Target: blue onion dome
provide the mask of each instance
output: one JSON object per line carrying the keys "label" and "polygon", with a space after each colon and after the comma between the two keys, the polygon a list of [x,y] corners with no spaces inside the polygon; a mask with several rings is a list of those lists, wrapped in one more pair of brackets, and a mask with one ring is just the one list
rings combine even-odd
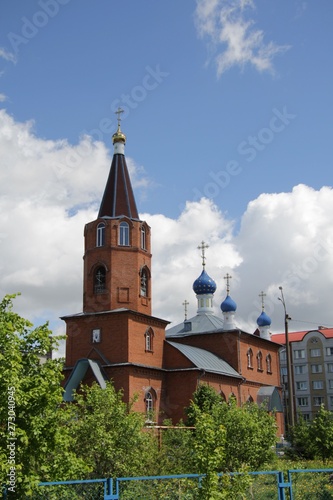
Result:
{"label": "blue onion dome", "polygon": [[195,280],[193,284],[193,288],[194,292],[198,295],[207,294],[213,294],[216,290],[217,286],[215,282],[207,273],[204,269],[203,270],[200,276]]}
{"label": "blue onion dome", "polygon": [[258,318],[257,321],[257,325],[260,327],[266,326],[270,326],[271,324],[271,319],[263,310],[262,312]]}
{"label": "blue onion dome", "polygon": [[237,308],[237,306],[233,299],[228,295],[227,295],[225,299],[221,304],[220,309],[221,307],[222,312],[235,312]]}

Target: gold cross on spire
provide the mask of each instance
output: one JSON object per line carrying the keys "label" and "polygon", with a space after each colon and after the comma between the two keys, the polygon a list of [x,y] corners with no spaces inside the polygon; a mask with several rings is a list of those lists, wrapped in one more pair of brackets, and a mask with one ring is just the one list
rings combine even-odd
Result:
{"label": "gold cross on spire", "polygon": [[230,279],[232,278],[231,274],[230,276],[228,272],[225,277],[224,275],[224,278],[226,281],[227,286],[226,291],[227,291],[227,295],[229,295],[230,287]]}
{"label": "gold cross on spire", "polygon": [[115,114],[117,115],[118,127],[118,129],[120,129],[120,125],[121,119],[120,115],[125,111],[119,107],[118,108],[116,112],[115,110]]}
{"label": "gold cross on spire", "polygon": [[205,253],[205,249],[209,248],[209,245],[205,244],[205,243],[203,240],[201,243],[197,248],[202,251],[201,258],[202,256],[202,263],[203,269],[205,266],[205,258],[206,260]]}
{"label": "gold cross on spire", "polygon": [[260,294],[259,295],[259,296],[261,299],[262,307],[262,311],[264,311],[264,298],[266,295],[262,290]]}
{"label": "gold cross on spire", "polygon": [[184,307],[185,316],[185,320],[187,320],[187,307],[189,304],[189,303],[185,298],[185,300],[182,304]]}

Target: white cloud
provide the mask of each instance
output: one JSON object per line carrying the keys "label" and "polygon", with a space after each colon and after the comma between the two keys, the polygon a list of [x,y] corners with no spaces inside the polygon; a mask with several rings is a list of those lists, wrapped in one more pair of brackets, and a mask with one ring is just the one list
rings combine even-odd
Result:
{"label": "white cloud", "polygon": [[254,27],[254,20],[248,18],[247,13],[250,9],[256,9],[253,0],[197,0],[197,7],[195,13],[195,18],[197,30],[200,37],[209,39],[211,51],[218,51],[215,60],[217,68],[218,77],[233,66],[239,66],[242,68],[248,63],[254,66],[256,70],[274,72],[273,63],[273,58],[279,53],[285,52],[289,47],[285,45],[279,45],[271,41],[265,44],[263,31]]}
{"label": "white cloud", "polygon": [[[104,144],[100,142],[94,142],[88,136],[82,137],[78,145],[71,145],[65,140],[52,141],[40,139],[33,134],[33,121],[26,123],[17,123],[2,109],[0,115],[0,140],[1,158],[0,181],[0,211],[1,215],[0,230],[1,257],[0,264],[0,294],[21,292],[23,294],[17,300],[22,313],[31,318],[43,316],[52,320],[63,314],[81,310],[82,282],[83,229],[86,222],[95,218],[108,175],[111,158]],[[137,175],[135,162],[129,158],[129,168],[141,190],[149,185],[149,181]]]}
{"label": "white cloud", "polygon": [[[318,191],[300,184],[289,193],[263,194],[249,203],[237,235],[232,221],[227,218],[212,201],[205,199],[188,203],[178,219],[172,219],[160,214],[141,214],[152,228],[153,275],[153,314],[175,323],[183,321],[184,313],[182,303],[186,299],[190,302],[189,315],[196,314],[196,299],[191,285],[201,272],[201,260],[198,246],[202,240],[208,243],[206,270],[217,283],[218,288],[215,297],[216,314],[220,315],[219,305],[225,296],[225,283],[223,278],[228,271],[232,274],[231,295],[238,305],[236,320],[238,326],[252,332],[256,327],[256,320],[260,312],[259,294],[263,289],[266,294],[266,312],[272,317],[272,331],[283,331],[283,309],[278,299],[279,285],[283,286],[289,314],[294,319],[303,323],[291,322],[291,329],[309,329],[320,324],[333,325],[331,301],[333,282],[333,229],[331,221],[333,210],[333,189],[325,186]],[[0,172],[0,242],[1,246],[0,275],[0,294],[22,292],[15,305],[18,312],[33,321],[51,319],[51,326],[58,332],[64,331],[64,325],[56,321],[59,316],[82,311],[82,265],[84,224],[95,218],[107,177],[111,159],[105,146],[84,136],[75,147],[66,141],[47,141],[36,137],[33,132],[33,123],[16,123],[4,110],[0,114],[0,146],[2,153],[2,166]],[[142,182],[134,163],[130,159],[132,178],[140,186]],[[149,185],[149,179],[142,184]]]}

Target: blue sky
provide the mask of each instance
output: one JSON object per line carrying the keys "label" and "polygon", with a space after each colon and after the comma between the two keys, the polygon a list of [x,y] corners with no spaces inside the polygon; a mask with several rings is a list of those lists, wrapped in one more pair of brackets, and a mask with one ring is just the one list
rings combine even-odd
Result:
{"label": "blue sky", "polygon": [[[130,1],[125,2],[73,0],[60,2],[28,1],[3,2],[1,8],[1,46],[16,56],[17,63],[2,61],[1,91],[9,98],[3,105],[17,121],[35,120],[35,134],[46,139],[65,138],[75,144],[83,133],[100,129],[101,120],[106,118],[114,123],[114,102],[118,100],[123,107],[129,102],[129,112],[123,123],[128,139],[127,152],[143,165],[157,188],[140,206],[145,211],[161,211],[167,215],[176,216],[186,200],[198,198],[199,193],[212,195],[220,208],[232,217],[240,217],[249,200],[264,192],[287,190],[302,182],[317,188],[330,182],[329,170],[332,153],[331,128],[332,92],[332,59],[329,55],[333,35],[332,30],[333,7],[330,1],[312,2],[290,1],[259,1],[235,11],[234,18],[252,22],[247,35],[262,30],[262,47],[273,43],[282,49],[270,58],[271,69],[259,71],[250,60],[240,64],[234,63],[219,76],[214,59],[227,47],[225,43],[213,44],[213,37],[219,35],[219,25],[211,35],[199,36],[195,1],[144,2]],[[238,153],[239,146],[268,126],[274,114],[272,109],[285,110],[294,117],[282,132],[262,136],[268,143],[264,144],[259,140],[255,155]],[[232,177],[228,185],[218,190],[208,184],[215,181],[209,174],[225,171],[229,161],[238,161],[241,174]],[[150,91],[143,87],[148,68],[161,71],[160,82],[152,77],[146,81]],[[100,130],[91,135],[100,138],[112,150],[109,134]],[[53,18],[44,11],[48,7],[48,12],[58,12]],[[223,187],[227,178],[220,173]],[[113,129],[108,124],[103,130]]]}
{"label": "blue sky", "polygon": [[[165,221],[181,222],[188,202],[193,209],[203,196],[210,200],[212,212],[222,218],[215,232],[201,237],[196,219],[179,231],[193,233],[193,238],[219,239],[243,255],[217,267],[234,269],[251,260],[241,249],[242,234],[248,234],[247,243],[260,229],[263,217],[275,210],[278,218],[281,196],[288,192],[293,215],[293,188],[301,184],[309,189],[299,203],[299,210],[312,204],[306,196],[315,196],[323,200],[310,212],[315,222],[323,213],[322,231],[329,226],[331,215],[326,197],[317,195],[323,187],[332,185],[332,88],[333,4],[328,0],[317,2],[285,0],[218,0],[153,2],[89,0],[5,0],[0,7],[0,104],[3,109],[3,138],[10,129],[18,142],[3,159],[8,176],[3,178],[2,207],[16,183],[15,195],[22,200],[40,199],[34,208],[47,216],[51,204],[54,210],[63,208],[59,220],[69,223],[64,214],[77,214],[77,234],[81,236],[85,217],[93,217],[107,177],[112,148],[111,137],[116,125],[114,111],[120,105],[125,111],[121,127],[127,135],[126,154],[130,159],[140,213],[163,216]],[[158,250],[156,269],[170,259],[177,261],[174,249],[166,245],[173,238],[165,230],[154,247]],[[39,291],[29,306],[40,316],[63,314],[65,305],[52,306],[52,299],[39,310],[38,300],[46,291],[42,282]],[[172,302],[162,311],[170,296],[157,285],[157,313],[178,318],[183,314],[172,314],[176,306]],[[273,287],[283,278],[283,271],[273,277],[275,265],[268,261],[264,279],[258,289]],[[274,241],[275,249],[288,232],[270,226],[275,235],[262,234],[261,238]],[[43,161],[45,171],[25,170],[23,157]],[[245,277],[235,271],[238,294],[248,292]],[[3,250],[8,243],[8,255],[12,256],[8,228],[3,218]],[[29,295],[33,294],[28,280],[16,283]],[[254,281],[262,261],[252,261]],[[318,316],[330,322],[330,311],[324,308]],[[1,291],[8,292],[9,274],[0,285]],[[249,230],[244,226],[257,209],[258,213]],[[65,150],[60,168],[54,155]],[[310,318],[308,303],[298,313]],[[69,181],[56,188],[60,173]],[[14,152],[25,147],[23,156],[19,162]],[[192,249],[192,242],[186,234],[182,243]],[[90,136],[87,155],[83,143],[85,135]],[[317,270],[311,274],[309,289],[313,290],[315,277]],[[90,147],[96,141],[102,141],[90,156]],[[187,276],[196,279],[195,263]],[[70,160],[71,151],[80,156],[80,161]],[[38,265],[26,260],[26,271]],[[54,191],[52,202],[45,202],[50,195],[51,184]],[[230,236],[223,232],[222,227],[230,227]],[[250,202],[256,203],[253,211],[249,213]],[[267,247],[267,254],[274,255],[274,249]],[[317,226],[312,238],[319,239]],[[184,282],[190,293],[192,282]],[[61,262],[65,257],[59,253],[56,258]],[[103,166],[96,166],[103,156]],[[321,271],[327,277],[328,267]]]}

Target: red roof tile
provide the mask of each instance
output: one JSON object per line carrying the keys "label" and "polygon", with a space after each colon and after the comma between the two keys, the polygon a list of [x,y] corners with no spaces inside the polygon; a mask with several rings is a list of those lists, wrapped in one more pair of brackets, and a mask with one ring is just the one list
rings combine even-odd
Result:
{"label": "red roof tile", "polygon": [[[317,329],[295,332],[289,332],[288,337],[289,338],[289,342],[295,342],[302,341],[307,333],[315,331],[317,331],[321,333],[327,338],[333,338],[333,328],[329,328],[325,329]],[[285,344],[285,333],[281,333],[279,334],[272,334],[271,339],[271,341],[281,344]]]}

